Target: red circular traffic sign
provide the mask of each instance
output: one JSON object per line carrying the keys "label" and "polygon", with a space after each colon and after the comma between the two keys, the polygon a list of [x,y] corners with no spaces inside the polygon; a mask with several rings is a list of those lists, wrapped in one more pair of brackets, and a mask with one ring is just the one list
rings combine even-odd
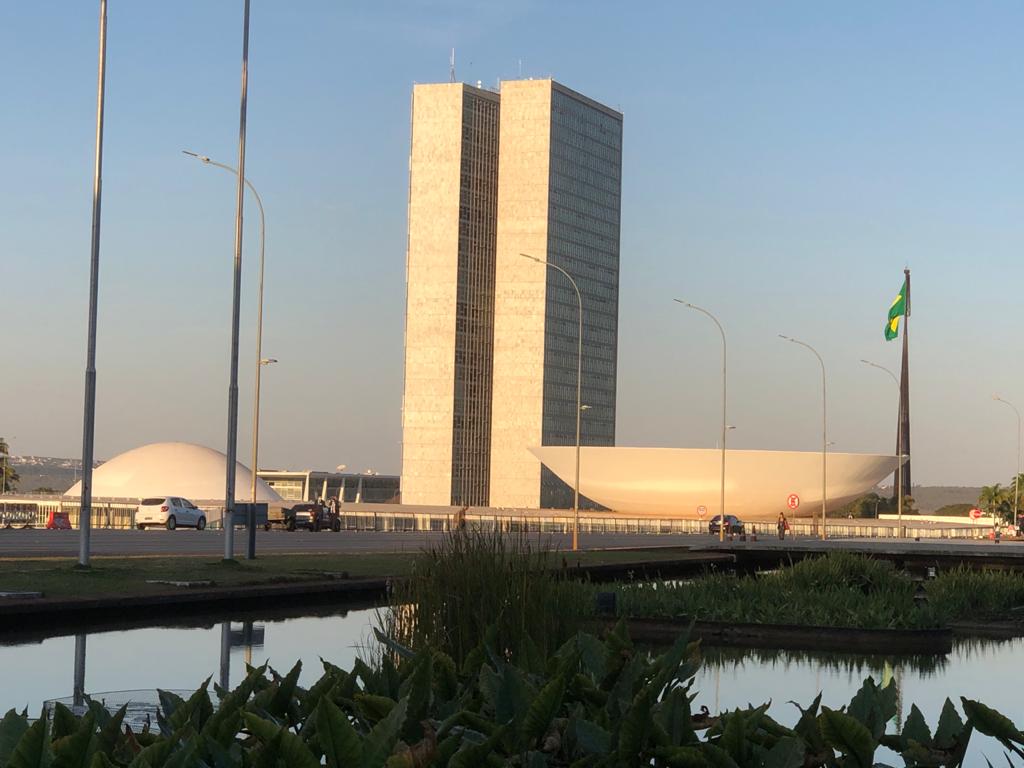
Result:
{"label": "red circular traffic sign", "polygon": [[704,517],[707,512],[707,507],[704,505],[699,505],[697,508],[697,513],[699,517]]}
{"label": "red circular traffic sign", "polygon": [[975,520],[979,519],[982,515],[982,510],[976,507],[972,507],[969,512],[971,519]]}
{"label": "red circular traffic sign", "polygon": [[792,510],[796,510],[799,506],[800,502],[799,496],[794,493],[788,496],[787,503],[788,508]]}

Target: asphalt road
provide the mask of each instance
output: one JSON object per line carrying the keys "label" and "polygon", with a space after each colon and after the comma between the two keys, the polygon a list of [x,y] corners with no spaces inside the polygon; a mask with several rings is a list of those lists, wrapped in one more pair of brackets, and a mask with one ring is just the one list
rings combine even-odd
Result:
{"label": "asphalt road", "polygon": [[[745,549],[826,550],[839,549],[864,552],[901,552],[1011,556],[1024,558],[1024,542],[1005,541],[998,544],[983,540],[951,539],[831,538],[824,542],[812,537],[790,536],[784,542],[765,536],[756,541],[719,543],[717,537],[704,534],[580,534],[580,549],[604,549],[678,547],[730,551],[741,551]],[[259,530],[257,534],[257,554],[324,553],[379,553],[414,552],[430,544],[440,542],[445,534],[438,532],[380,532],[360,531],[326,532]],[[223,554],[223,532],[217,531],[175,530],[99,530],[92,531],[91,550],[94,555],[123,556],[152,555],[215,556]],[[79,542],[78,531],[52,531],[36,529],[0,529],[0,558],[37,557],[77,557]],[[571,548],[570,536],[544,533],[530,536],[550,548],[565,551]],[[235,556],[245,556],[246,532],[238,530],[235,537]]]}
{"label": "asphalt road", "polygon": [[[414,552],[432,543],[440,542],[445,534],[438,532],[387,532],[357,531],[328,532],[258,530],[256,541],[257,554]],[[91,533],[91,551],[93,555],[125,556],[142,555],[221,555],[224,543],[222,531],[197,531],[189,529],[170,531],[155,529],[143,531],[98,529]],[[0,557],[77,557],[79,544],[78,531],[54,531],[34,529],[0,529]],[[580,536],[581,549],[592,549],[676,546],[695,546],[712,540],[708,536],[685,535],[592,534]],[[552,548],[567,550],[571,548],[570,536],[546,534],[530,534]],[[234,549],[236,556],[244,556],[248,533],[239,529],[235,534]]]}

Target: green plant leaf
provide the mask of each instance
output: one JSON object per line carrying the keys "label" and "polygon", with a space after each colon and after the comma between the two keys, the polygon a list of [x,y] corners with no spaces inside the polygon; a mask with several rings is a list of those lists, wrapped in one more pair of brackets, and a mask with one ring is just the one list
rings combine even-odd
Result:
{"label": "green plant leaf", "polygon": [[827,744],[841,752],[857,768],[872,768],[874,754],[877,744],[867,727],[849,715],[823,706],[819,721],[822,734]]}
{"label": "green plant leaf", "polygon": [[947,697],[941,711],[934,737],[934,745],[941,749],[949,749],[958,743],[964,730],[964,724],[952,702]]}
{"label": "green plant leaf", "polygon": [[272,686],[262,691],[255,697],[268,713],[278,718],[285,718],[292,712],[294,705],[294,698],[302,666],[300,659],[288,673],[276,686]]}
{"label": "green plant leaf", "polygon": [[815,752],[820,752],[824,747],[824,740],[818,718],[818,712],[822,696],[820,692],[812,703],[805,709],[795,702],[791,702],[800,710],[801,716],[794,728],[795,733]]}
{"label": "green plant leaf", "polygon": [[316,712],[317,740],[325,754],[328,768],[348,768],[352,766],[361,766],[363,761],[362,741],[344,714],[330,699],[325,697],[321,699]]}
{"label": "green plant leaf", "polygon": [[75,732],[78,727],[78,719],[70,709],[60,702],[56,702],[53,709],[50,732],[52,740],[63,738]]}
{"label": "green plant leaf", "polygon": [[356,693],[353,700],[358,713],[372,725],[386,718],[396,705],[396,701],[388,697],[364,693]]}
{"label": "green plant leaf", "polygon": [[917,707],[918,706],[912,704],[911,708],[901,732],[901,735],[905,741],[912,739],[922,745],[930,745],[932,742],[932,735],[923,715]]}
{"label": "green plant leaf", "polygon": [[420,722],[428,717],[433,698],[433,655],[427,651],[418,655],[413,662],[412,671],[399,686],[398,697],[407,699],[406,720],[402,729],[402,736],[409,741],[416,740],[422,737],[423,731]]}
{"label": "green plant leaf", "polygon": [[377,723],[363,741],[364,768],[382,768],[397,742],[406,715],[407,705],[407,699],[402,699],[393,706],[387,716]]}
{"label": "green plant leaf", "polygon": [[54,757],[52,764],[53,768],[88,768],[89,761],[88,747],[93,738],[95,731],[95,715],[89,711],[77,724],[77,728],[75,732],[52,742],[52,749]]}
{"label": "green plant leaf", "polygon": [[502,726],[483,742],[475,744],[464,741],[460,747],[447,763],[448,768],[479,768],[487,763],[487,758],[493,755],[496,746],[505,735],[508,727]]}
{"label": "green plant leaf", "polygon": [[498,725],[517,721],[528,711],[529,693],[521,671],[512,665],[503,665],[497,679],[497,688],[494,703],[496,721]]}
{"label": "green plant leaf", "polygon": [[391,652],[404,659],[413,659],[417,656],[413,650],[402,644],[396,641],[376,627],[374,627],[373,631],[377,640],[388,648]]}
{"label": "green plant leaf", "polygon": [[548,730],[552,721],[556,716],[562,704],[566,686],[566,681],[564,675],[559,675],[546,684],[532,701],[522,721],[520,732],[523,742],[528,748],[533,746]]}
{"label": "green plant leaf", "polygon": [[628,765],[636,764],[644,748],[651,725],[651,697],[653,693],[653,688],[642,688],[637,694],[622,720],[618,730],[617,754],[621,762]]}
{"label": "green plant leaf", "polygon": [[604,756],[609,753],[611,746],[611,733],[596,723],[581,717],[571,719],[568,728],[569,733],[575,741],[577,751],[585,755],[595,755]]}
{"label": "green plant leaf", "polygon": [[17,713],[13,708],[8,711],[0,722],[0,766],[6,765],[17,743],[29,727],[27,716]]}
{"label": "green plant leaf", "polygon": [[286,728],[249,712],[245,712],[243,716],[246,726],[264,745],[265,760],[269,760],[272,754],[275,760],[280,759],[290,768],[319,768],[320,762],[298,736]]}
{"label": "green plant leaf", "polygon": [[1024,736],[1010,720],[999,712],[980,702],[961,697],[962,705],[969,724],[976,730],[983,734],[998,739],[1003,745],[1020,754],[1024,754],[1015,744],[1024,744]]}
{"label": "green plant leaf", "polygon": [[872,677],[867,677],[851,701],[845,712],[867,728],[876,742],[885,731],[887,723],[897,714],[897,704],[896,700],[897,692],[893,682],[884,688],[877,686]]}
{"label": "green plant leaf", "polygon": [[5,768],[48,768],[52,760],[52,753],[47,731],[47,724],[46,712],[44,709],[42,716],[23,733],[10,756]]}
{"label": "green plant leaf", "polygon": [[714,768],[740,768],[733,758],[723,749],[712,743],[702,743],[702,754],[708,765]]}
{"label": "green plant leaf", "polygon": [[763,759],[763,768],[801,768],[805,765],[806,746],[801,739],[796,737],[784,736],[777,741],[767,752]]}
{"label": "green plant leaf", "polygon": [[211,738],[226,747],[233,741],[241,725],[241,710],[248,700],[259,681],[263,678],[266,669],[265,665],[251,670],[243,681],[232,691],[223,697],[217,710],[207,719],[200,733]]}
{"label": "green plant leaf", "polygon": [[194,768],[197,764],[197,740],[191,739],[180,744],[180,747],[170,755],[162,765],[162,768]]}
{"label": "green plant leaf", "polygon": [[125,704],[100,728],[99,732],[90,745],[90,753],[100,752],[112,756],[118,744],[127,738],[122,729],[123,721],[127,711],[127,704]]}
{"label": "green plant leaf", "polygon": [[186,702],[176,695],[160,690],[161,702],[165,697],[177,699],[173,712],[165,716],[173,732],[178,731],[190,722],[197,731],[201,729],[206,720],[212,715],[213,709],[208,692],[208,688],[211,679],[209,676]]}
{"label": "green plant leaf", "polygon": [[184,700],[178,695],[173,692],[157,689],[160,706],[157,712],[157,723],[162,734],[170,737],[177,728],[171,723],[171,719],[180,707],[184,706]]}

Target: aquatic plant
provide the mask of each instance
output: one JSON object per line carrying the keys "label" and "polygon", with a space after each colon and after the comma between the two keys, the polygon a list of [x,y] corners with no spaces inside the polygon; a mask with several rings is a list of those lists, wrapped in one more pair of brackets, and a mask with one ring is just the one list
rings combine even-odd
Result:
{"label": "aquatic plant", "polygon": [[379,614],[378,624],[385,634],[410,647],[442,650],[460,664],[478,644],[486,631],[493,627],[501,641],[501,652],[509,658],[546,658],[581,627],[592,600],[592,589],[586,584],[566,576],[555,553],[539,539],[534,547],[525,535],[511,535],[479,530],[449,532],[439,543],[415,555],[409,576],[395,583],[387,609]]}
{"label": "aquatic plant", "polygon": [[349,671],[323,661],[324,675],[308,690],[298,686],[300,664],[283,676],[263,666],[251,670],[233,692],[215,686],[216,706],[205,683],[187,699],[163,691],[156,726],[136,733],[124,725],[125,708],[113,714],[92,700],[81,717],[60,705],[33,722],[12,710],[0,722],[0,768],[83,766],[87,768],[151,768],[275,766],[290,768],[447,768],[506,767],[591,768],[707,766],[742,768],[874,766],[880,745],[896,751],[907,766],[961,766],[974,730],[995,739],[1009,753],[1024,757],[1024,735],[1010,720],[979,702],[961,698],[962,715],[948,698],[933,731],[914,705],[897,735],[885,731],[897,710],[896,689],[867,680],[848,705],[835,710],[820,705],[821,695],[801,712],[794,727],[783,726],[768,714],[769,704],[719,713],[691,711],[693,677],[699,665],[698,647],[684,636],[659,657],[634,647],[622,623],[602,639],[576,633],[534,670],[506,660],[493,628],[459,666],[445,653],[426,648],[416,653],[382,636],[389,650],[374,667],[357,660]]}
{"label": "aquatic plant", "polygon": [[915,596],[916,585],[908,576],[896,570],[888,563],[849,553],[834,553],[819,558],[805,559],[787,568],[754,576],[743,576],[712,571],[699,578],[687,581],[638,582],[618,586],[620,615],[629,616],[664,617],[683,616],[699,620],[867,628],[923,628],[940,626],[941,620],[931,604],[918,605]]}

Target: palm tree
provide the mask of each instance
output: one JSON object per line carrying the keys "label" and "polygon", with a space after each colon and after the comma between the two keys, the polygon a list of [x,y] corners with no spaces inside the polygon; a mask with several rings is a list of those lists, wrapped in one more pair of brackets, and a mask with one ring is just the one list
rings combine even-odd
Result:
{"label": "palm tree", "polygon": [[981,490],[979,497],[979,506],[987,511],[990,515],[1004,517],[1007,513],[1011,512],[1012,506],[1012,489],[1007,489],[997,483],[991,486],[984,486]]}

